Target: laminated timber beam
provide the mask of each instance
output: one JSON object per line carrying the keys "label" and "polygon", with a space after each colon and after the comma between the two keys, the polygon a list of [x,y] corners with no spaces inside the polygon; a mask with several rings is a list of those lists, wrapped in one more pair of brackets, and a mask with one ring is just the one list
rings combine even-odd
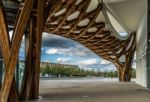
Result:
{"label": "laminated timber beam", "polygon": [[93,14],[95,15],[89,15],[91,16],[90,21],[84,30],[84,31],[79,34],[75,39],[78,39],[86,33],[89,28],[91,28],[91,27],[95,21],[99,13],[102,9],[102,5],[98,5],[98,7],[94,13]]}
{"label": "laminated timber beam", "polygon": [[26,55],[25,68],[23,79],[21,84],[20,99],[21,100],[28,100],[30,96],[30,92],[32,92],[29,90],[33,90],[31,88],[31,86],[33,79],[34,68],[32,68],[32,51],[34,47],[34,44],[32,44],[32,40],[33,28],[33,19],[30,18],[28,29],[29,29],[29,33],[28,31],[25,35],[25,51]]}
{"label": "laminated timber beam", "polygon": [[[10,89],[12,85],[13,79],[14,74],[16,65],[17,63],[18,56],[21,43],[25,28],[33,6],[34,0],[25,0],[24,4],[21,11],[19,12],[19,16],[16,22],[14,32],[13,34],[14,36],[11,43],[10,48],[11,48],[10,50],[10,54],[7,55],[8,58],[6,68],[7,70],[5,72],[4,82],[3,82],[1,90],[0,102],[6,102],[8,101],[8,97],[10,92]],[[4,51],[7,51],[9,48],[9,46],[5,46],[8,48]],[[3,44],[8,44],[9,42],[7,41]],[[8,40],[8,37],[7,39],[5,38],[4,40]],[[4,57],[6,56],[4,53],[3,55],[5,55]],[[4,33],[7,34],[9,33]],[[3,35],[2,33],[1,35]]]}
{"label": "laminated timber beam", "polygon": [[36,44],[35,49],[35,59],[33,61],[35,62],[34,66],[35,70],[33,82],[32,91],[33,91],[32,94],[32,98],[38,98],[39,92],[39,86],[40,70],[40,65],[41,53],[41,49],[42,35],[44,24],[44,18],[43,20],[44,16],[43,17],[44,13],[44,0],[38,0],[37,3],[37,15],[36,22],[36,26],[34,26],[35,32],[33,32],[35,35],[35,46]]}
{"label": "laminated timber beam", "polygon": [[131,70],[132,61],[134,57],[134,53],[136,48],[135,42],[136,40],[136,36],[134,32],[131,36],[133,37],[133,40],[130,40],[131,44],[132,45],[127,45],[130,47],[126,47],[124,54],[121,54],[125,56],[125,61],[123,63],[118,60],[120,59],[117,59],[113,60],[114,65],[117,67],[119,76],[119,81],[128,82],[131,80],[131,76],[132,68]]}
{"label": "laminated timber beam", "polygon": [[2,80],[2,76],[3,72],[2,71],[3,67],[2,64],[3,66],[2,57],[1,44],[1,40],[0,43],[0,88],[1,90]]}
{"label": "laminated timber beam", "polygon": [[[25,70],[23,79],[21,88],[20,99],[22,100],[37,99],[39,94],[39,83],[40,63],[40,57],[42,34],[43,28],[44,26],[43,21],[44,13],[43,15],[44,7],[44,1],[42,0],[38,0],[37,3],[34,4],[34,9],[36,14],[32,14],[30,18],[29,23],[28,30],[29,28],[29,34],[28,32],[25,36],[26,55],[26,59]],[[36,15],[38,16],[33,16]]]}
{"label": "laminated timber beam", "polygon": [[[0,41],[1,45],[0,47],[2,55],[1,58],[3,55],[3,59],[4,59],[2,63],[2,59],[1,62],[1,64],[4,62],[5,70],[6,72],[7,70],[7,63],[9,59],[8,59],[9,57],[8,56],[10,53],[10,42],[8,30],[7,25],[7,23],[5,19],[6,18],[4,12],[3,4],[1,0],[0,3],[0,25],[1,23],[0,30]],[[18,102],[18,94],[16,85],[15,81],[15,77],[13,75],[13,78],[10,91],[8,101],[11,102]],[[2,70],[2,65],[1,66],[1,72]],[[0,98],[1,96],[2,92],[1,94],[0,92]]]}

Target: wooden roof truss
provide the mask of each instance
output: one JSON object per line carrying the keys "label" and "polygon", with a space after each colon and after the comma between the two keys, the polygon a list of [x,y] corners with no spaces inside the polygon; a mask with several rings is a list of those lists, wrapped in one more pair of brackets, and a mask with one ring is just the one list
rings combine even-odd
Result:
{"label": "wooden roof truss", "polygon": [[[99,56],[107,60],[112,62],[116,67],[118,72],[120,82],[121,81],[130,81],[131,75],[131,66],[135,49],[135,31],[125,40],[121,40],[113,36],[113,32],[110,30],[105,29],[106,22],[97,22],[96,20],[100,12],[102,12],[102,5],[100,2],[94,10],[88,10],[91,0],[31,0],[22,0],[14,13],[8,8],[4,8],[2,0],[0,0],[0,44],[2,51],[2,55],[4,60],[5,70],[5,74],[4,81],[1,88],[0,98],[0,102],[9,102],[7,101],[17,102],[21,99],[34,99],[38,97],[39,87],[40,59],[40,55],[42,32],[46,32],[69,38],[78,42],[85,46],[94,52]],[[24,77],[22,83],[21,90],[18,95],[14,77],[15,69],[17,62],[20,47],[23,36],[26,30],[25,38],[26,46],[26,61]],[[11,41],[10,41],[8,32],[9,28],[8,25],[13,26],[13,37]],[[17,15],[12,16],[16,19],[14,23],[8,16],[8,13],[12,13],[14,14],[18,11]],[[18,0],[11,0],[12,4],[17,2],[18,5]],[[119,60],[124,56],[125,58],[123,62]]]}

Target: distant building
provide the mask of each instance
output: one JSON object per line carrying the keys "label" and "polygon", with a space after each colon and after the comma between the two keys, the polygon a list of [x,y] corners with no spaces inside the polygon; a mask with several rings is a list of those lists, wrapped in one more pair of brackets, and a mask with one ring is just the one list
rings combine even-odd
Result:
{"label": "distant building", "polygon": [[45,62],[41,62],[41,67],[48,66],[51,68],[52,67],[56,67],[69,68],[78,68],[78,65],[65,64],[55,63]]}
{"label": "distant building", "polygon": [[[41,62],[41,66],[40,64],[41,67],[47,66],[52,67],[56,67],[69,68],[79,68],[78,65],[64,64],[57,63],[45,62]],[[25,67],[25,63],[24,65],[25,62],[21,60],[19,62],[19,69],[24,69]]]}
{"label": "distant building", "polygon": [[[51,68],[52,67],[56,67],[69,68],[79,68],[78,65],[64,64],[55,63],[45,62],[41,62],[41,66],[40,64],[41,68],[45,66],[49,66]],[[21,60],[19,60],[17,65],[16,68],[17,66],[16,70],[18,69],[18,73],[17,74],[17,70],[16,72],[16,75],[19,76],[19,80],[23,80],[22,79],[24,73],[25,65],[25,61]],[[0,77],[2,81],[4,77],[4,66],[3,59],[0,59],[1,64],[0,64],[2,68],[1,70],[2,70],[0,74],[1,76]],[[41,77],[41,74],[40,75]]]}

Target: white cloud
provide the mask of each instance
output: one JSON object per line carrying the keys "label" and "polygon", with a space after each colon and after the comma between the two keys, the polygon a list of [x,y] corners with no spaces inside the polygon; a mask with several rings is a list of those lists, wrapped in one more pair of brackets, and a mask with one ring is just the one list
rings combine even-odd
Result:
{"label": "white cloud", "polygon": [[59,54],[71,56],[86,56],[87,55],[85,51],[81,51],[77,49],[73,48],[51,48],[45,52],[48,54]]}
{"label": "white cloud", "polygon": [[60,49],[60,53],[65,55],[74,56],[86,56],[86,53],[84,51],[74,48],[70,47],[72,48],[64,49]]}
{"label": "white cloud", "polygon": [[67,55],[71,53],[70,49],[62,48],[59,49],[59,54],[62,54]]}
{"label": "white cloud", "polygon": [[58,49],[52,48],[48,50],[45,52],[48,54],[57,54],[58,53]]}
{"label": "white cloud", "polygon": [[82,65],[89,65],[96,64],[98,60],[96,59],[90,59],[86,60],[77,62]]}
{"label": "white cloud", "polygon": [[80,56],[86,56],[86,53],[82,51],[77,51],[76,54]]}
{"label": "white cloud", "polygon": [[67,63],[68,60],[69,62],[70,58],[57,58],[56,62],[57,61],[59,63]]}
{"label": "white cloud", "polygon": [[99,62],[101,63],[99,64],[106,65],[111,64],[109,61],[103,60]]}

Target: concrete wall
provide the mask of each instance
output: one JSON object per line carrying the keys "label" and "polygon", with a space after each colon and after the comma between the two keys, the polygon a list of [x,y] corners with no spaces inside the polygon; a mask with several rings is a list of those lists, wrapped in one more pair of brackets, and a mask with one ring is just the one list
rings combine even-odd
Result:
{"label": "concrete wall", "polygon": [[136,78],[136,82],[141,85],[145,87],[148,87],[148,80],[147,75],[148,77],[147,69],[148,71],[147,62],[147,55],[146,51],[147,45],[147,8],[146,4],[147,6],[147,0],[145,4],[145,9],[143,17],[140,23],[138,28],[137,33],[136,40],[137,38],[136,45],[136,59],[137,57],[136,70],[137,70],[136,73],[137,77]]}
{"label": "concrete wall", "polygon": [[[147,27],[148,28],[147,31],[148,31],[147,34],[147,87],[150,88],[150,17],[149,19],[150,15],[150,6],[148,6],[148,12],[147,13],[148,15],[147,24],[148,22]],[[148,3],[146,4],[150,5],[150,0],[148,0]]]}

